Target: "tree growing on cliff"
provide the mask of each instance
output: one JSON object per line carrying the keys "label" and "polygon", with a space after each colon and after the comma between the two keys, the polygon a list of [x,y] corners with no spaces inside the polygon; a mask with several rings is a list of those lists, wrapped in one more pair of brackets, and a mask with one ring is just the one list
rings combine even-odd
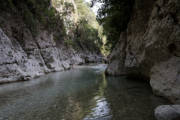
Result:
{"label": "tree growing on cliff", "polygon": [[134,0],[92,0],[92,6],[98,2],[99,2],[103,3],[101,8],[98,11],[97,19],[102,26],[103,24],[104,32],[104,33],[107,37],[107,46],[111,49],[112,49],[119,39],[120,33],[126,29],[127,27],[128,22],[129,22],[132,10],[132,7],[134,3]]}
{"label": "tree growing on cliff", "polygon": [[77,6],[78,16],[77,29],[76,34],[77,36],[76,43],[80,45],[77,45],[82,47],[80,48],[86,49],[92,52],[99,52],[100,54],[100,50],[102,46],[102,37],[99,30],[100,28],[100,27],[96,19],[96,18],[95,14],[91,11],[90,7],[83,1],[85,0],[75,0],[75,2]]}

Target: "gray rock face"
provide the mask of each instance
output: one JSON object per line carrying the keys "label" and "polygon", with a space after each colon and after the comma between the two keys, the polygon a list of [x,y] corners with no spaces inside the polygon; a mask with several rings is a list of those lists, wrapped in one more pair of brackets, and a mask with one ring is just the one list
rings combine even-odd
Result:
{"label": "gray rock face", "polygon": [[180,72],[179,74],[180,68],[180,59],[176,57],[173,57],[168,60],[169,61],[162,62],[153,66],[152,70],[151,68],[152,73],[151,74],[151,78],[150,83],[155,93],[162,96],[167,96],[171,101],[175,103],[179,103],[180,101]]}
{"label": "gray rock face", "polygon": [[[113,52],[110,57],[110,65],[108,66],[107,73],[111,75],[120,75],[123,73],[129,74],[130,73],[134,73],[138,75],[142,75],[149,78],[152,87],[155,93],[159,95],[164,96],[174,102],[180,103],[180,86],[179,82],[180,70],[180,14],[180,6],[179,0],[160,0],[156,1],[152,0],[145,1],[141,0],[135,0],[135,3],[132,16],[128,26],[127,30],[122,33],[119,40],[119,44],[114,48]],[[123,34],[126,33],[126,35]]]}
{"label": "gray rock face", "polygon": [[116,44],[116,46],[113,51],[111,55],[110,56],[110,63],[107,68],[106,70],[106,74],[113,75],[120,75],[125,74],[124,62],[125,62],[124,60],[126,56],[126,54],[125,50],[127,46],[127,40],[126,42],[127,37],[127,33],[125,32],[121,34],[120,38],[119,43]]}
{"label": "gray rock face", "polygon": [[[85,58],[81,56],[88,56],[88,54],[79,53],[75,53],[75,51],[70,49],[66,49],[62,50],[56,46],[56,42],[53,40],[53,36],[46,31],[42,31],[36,38],[35,40],[31,39],[31,35],[26,33],[23,40],[23,43],[21,43],[15,39],[11,39],[4,33],[2,29],[0,29],[0,83],[4,83],[22,80],[28,80],[35,77],[42,75],[46,73],[58,71],[67,70],[71,68],[71,65],[76,65],[85,63]],[[98,56],[92,56],[90,57],[95,58]],[[93,59],[95,63],[97,59]],[[64,47],[63,44],[62,47]]]}
{"label": "gray rock face", "polygon": [[157,120],[179,120],[180,118],[180,105],[164,105],[157,107],[155,110],[155,116]]}
{"label": "gray rock face", "polygon": [[[27,22],[28,20],[23,19],[23,18],[20,14],[22,11],[18,9],[13,10],[17,12],[9,12],[5,10],[0,11],[1,15],[0,16],[0,83],[13,82],[13,81],[26,80],[42,75],[46,73],[59,71],[66,70],[70,69],[73,65],[83,64],[86,62],[99,62],[103,58],[98,56],[95,52],[93,55],[90,51],[82,50],[77,51],[70,47],[67,47],[64,42],[65,36],[71,38],[72,40],[75,39],[75,33],[70,32],[76,29],[77,15],[77,9],[74,0],[65,0],[63,4],[63,5],[54,6],[52,1],[49,7],[56,7],[57,12],[61,13],[66,12],[66,15],[63,22],[64,26],[59,26],[57,31],[56,29],[50,30],[44,25],[40,22],[36,22],[36,31],[34,28],[32,31]],[[64,3],[70,3],[74,9],[74,11],[67,11],[66,7]],[[67,33],[63,33],[64,28]],[[30,20],[32,18],[35,16],[30,16]],[[37,32],[33,33],[34,30]],[[28,22],[32,22],[31,20]],[[62,28],[62,34],[61,32]]]}
{"label": "gray rock face", "polygon": [[[0,83],[13,82],[13,81],[26,80],[42,75],[46,73],[65,70],[70,69],[71,66],[74,65],[82,64],[86,62],[85,60],[90,54],[85,53],[81,52],[81,53],[74,51],[73,49],[67,48],[62,43],[58,43],[54,41],[53,34],[45,30],[41,30],[39,34],[34,38],[30,31],[24,26],[19,26],[13,21],[7,21],[4,28],[5,32],[0,28]],[[95,55],[91,55],[92,58],[97,58],[97,55],[93,54]],[[92,59],[94,60],[88,62],[95,62],[99,60],[97,59]],[[12,18],[9,20],[13,20]]]}
{"label": "gray rock face", "polygon": [[0,74],[1,74],[0,78],[0,82],[10,82],[18,80],[24,80],[30,78],[28,77],[33,77],[41,75],[46,69],[39,66],[38,60],[37,62],[34,57],[30,57],[28,60],[28,57],[24,50],[22,49],[18,43],[12,43],[12,42],[4,33],[0,28],[0,62],[1,60],[0,65],[1,65],[0,70]]}
{"label": "gray rock face", "polygon": [[104,61],[103,59],[104,58],[95,54],[91,54],[88,56],[84,56],[85,62],[88,63],[100,63]]}
{"label": "gray rock face", "polygon": [[[23,34],[26,35],[22,38],[26,38],[28,39],[23,39],[23,43],[21,43],[15,39],[10,39],[0,28],[0,83],[4,83],[22,80],[28,80],[35,77],[42,75],[46,73],[58,71],[67,70],[71,68],[71,65],[76,65],[85,63],[85,59],[84,57],[88,58],[88,54],[79,53],[75,53],[75,51],[70,49],[66,49],[62,50],[62,49],[57,47],[56,44],[57,43],[53,40],[53,36],[46,31],[42,31],[36,38],[35,40],[31,39],[31,35],[28,37],[29,34]],[[91,55],[92,58],[97,58],[88,62],[98,62],[97,55],[95,56]],[[63,44],[62,47],[64,47]]]}

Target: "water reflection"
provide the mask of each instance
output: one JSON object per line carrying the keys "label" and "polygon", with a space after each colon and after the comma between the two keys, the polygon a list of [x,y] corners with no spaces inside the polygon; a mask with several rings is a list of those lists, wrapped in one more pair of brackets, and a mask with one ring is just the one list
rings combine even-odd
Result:
{"label": "water reflection", "polygon": [[111,117],[109,105],[107,101],[106,100],[105,95],[104,97],[104,92],[107,86],[107,82],[105,78],[105,76],[106,75],[102,74],[102,81],[99,87],[99,89],[96,96],[93,99],[94,102],[95,100],[95,106],[92,108],[91,109],[92,112],[85,117],[84,120],[92,120],[103,119],[105,120],[106,118],[107,120],[112,118]]}
{"label": "water reflection", "polygon": [[149,87],[146,83],[139,82],[126,80],[125,78],[119,77],[105,77],[104,73],[105,65],[93,66],[82,66],[70,71],[63,72],[50,74],[35,80],[26,82],[9,84],[0,86],[0,120],[66,120],[146,120],[154,120],[152,113],[154,108],[158,105],[166,103],[166,101],[153,95]]}
{"label": "water reflection", "polygon": [[88,114],[84,119],[85,120],[89,120],[104,119],[109,119],[110,120],[111,118],[110,113],[110,109],[106,100],[106,98],[103,98],[96,100],[96,107],[95,107],[92,109],[90,110],[92,111],[89,116]]}

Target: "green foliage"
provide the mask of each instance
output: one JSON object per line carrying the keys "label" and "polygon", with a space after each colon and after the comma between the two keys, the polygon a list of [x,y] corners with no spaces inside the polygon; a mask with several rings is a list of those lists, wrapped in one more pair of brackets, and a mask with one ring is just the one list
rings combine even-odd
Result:
{"label": "green foliage", "polygon": [[79,17],[77,27],[76,33],[77,35],[76,43],[77,43],[79,47],[80,45],[82,49],[85,49],[89,51],[96,52],[100,53],[101,52],[101,48],[103,44],[102,41],[102,37],[99,30],[100,28],[100,27],[96,19],[96,17],[92,11],[91,10],[89,6],[82,0],[75,0],[75,2],[77,6]]}
{"label": "green foliage", "polygon": [[34,19],[33,15],[28,9],[24,9],[24,16],[23,17],[26,24],[30,29],[34,35],[35,35],[37,31],[37,27],[36,29],[37,25],[36,27],[37,23],[36,19]]}
{"label": "green foliage", "polygon": [[99,9],[97,18],[101,25],[102,23],[104,30],[104,34],[107,35],[107,46],[111,48],[109,49],[112,49],[119,39],[120,33],[126,29],[132,12],[132,8],[134,3],[134,0],[92,0],[93,5],[96,2],[102,2],[103,4],[101,8]]}
{"label": "green foliage", "polygon": [[53,0],[52,3],[52,5],[56,8],[61,8],[62,10],[63,11],[59,11],[61,15],[61,16],[65,17],[69,14],[71,13],[75,13],[75,9],[73,3],[69,2],[66,0]]}
{"label": "green foliage", "polygon": [[3,1],[5,0],[0,0],[1,4],[0,5],[0,10],[3,11],[12,11],[15,7],[12,1],[14,0],[9,0]]}
{"label": "green foliage", "polygon": [[[48,29],[51,33],[51,30],[54,34],[54,38],[56,41],[63,36],[64,41],[63,41],[68,47],[71,46],[74,48],[81,50],[86,50],[94,52],[98,52],[100,53],[101,48],[103,44],[102,41],[102,35],[99,31],[100,27],[93,12],[91,10],[89,6],[83,1],[85,0],[75,0],[75,2],[77,6],[77,11],[75,8],[73,4],[64,0],[53,0],[52,4],[50,0],[0,0],[2,4],[0,4],[0,8],[1,12],[3,11],[11,13],[16,13],[14,14],[22,17],[24,22],[29,29],[30,29],[34,36],[36,36],[37,35],[39,30],[42,29]],[[71,20],[67,20],[72,13],[77,18],[76,14],[74,13],[78,12],[78,18],[77,23],[71,23]],[[63,10],[58,12],[55,8],[51,6],[51,4],[56,7]]]}
{"label": "green foliage", "polygon": [[73,47],[74,43],[72,39],[67,39],[65,40],[64,41],[65,45],[68,47]]}
{"label": "green foliage", "polygon": [[74,7],[72,3],[66,2],[64,3],[65,5],[66,10],[71,10],[69,11],[74,12]]}
{"label": "green foliage", "polygon": [[102,44],[102,41],[100,37],[99,38],[99,34],[98,29],[93,28],[92,26],[88,24],[88,23],[85,19],[81,19],[83,20],[79,21],[78,28],[77,27],[78,39],[77,39],[84,47],[84,48],[90,51],[98,51],[98,48],[99,50]]}
{"label": "green foliage", "polygon": [[63,32],[60,33],[65,33],[65,32],[59,29],[64,27],[63,25],[63,21],[58,13],[55,8],[51,7],[50,4],[50,0],[5,0],[5,1],[3,0],[2,4],[0,6],[0,10],[7,12],[18,14],[20,14],[24,20],[25,23],[30,29],[34,35],[36,35],[40,26],[46,28],[50,31],[58,30]]}

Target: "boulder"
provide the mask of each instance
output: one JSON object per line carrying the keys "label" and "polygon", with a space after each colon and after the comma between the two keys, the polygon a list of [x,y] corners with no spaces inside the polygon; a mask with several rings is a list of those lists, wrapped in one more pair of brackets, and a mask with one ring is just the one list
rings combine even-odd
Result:
{"label": "boulder", "polygon": [[157,107],[155,110],[155,118],[158,120],[180,120],[180,105],[164,105]]}

